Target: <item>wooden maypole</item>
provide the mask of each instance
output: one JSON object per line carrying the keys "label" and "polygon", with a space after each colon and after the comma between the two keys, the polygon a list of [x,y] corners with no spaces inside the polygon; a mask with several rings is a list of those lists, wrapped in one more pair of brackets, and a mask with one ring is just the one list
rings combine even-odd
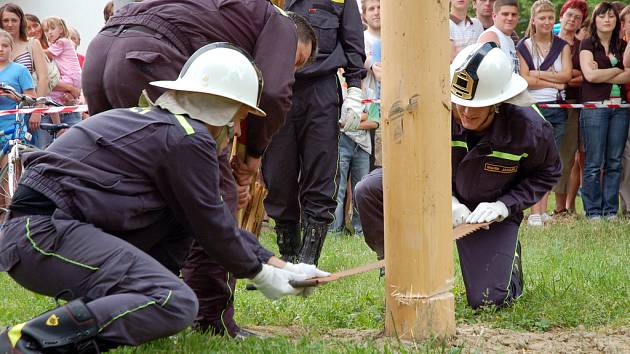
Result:
{"label": "wooden maypole", "polygon": [[386,275],[386,335],[413,340],[421,340],[433,335],[444,337],[453,335],[455,328],[453,287],[453,246],[450,216],[451,176],[450,141],[450,101],[448,72],[450,44],[448,38],[448,1],[432,0],[381,0],[383,74],[382,87],[385,243]]}

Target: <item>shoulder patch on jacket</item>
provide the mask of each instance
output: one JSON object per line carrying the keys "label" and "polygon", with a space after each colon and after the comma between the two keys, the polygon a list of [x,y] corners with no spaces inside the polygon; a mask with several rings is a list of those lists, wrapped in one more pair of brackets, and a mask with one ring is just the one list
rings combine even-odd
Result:
{"label": "shoulder patch on jacket", "polygon": [[135,113],[141,114],[145,114],[151,111],[152,109],[152,107],[132,107],[128,109]]}
{"label": "shoulder patch on jacket", "polygon": [[513,166],[507,166],[498,164],[486,163],[484,165],[484,170],[488,172],[506,174],[510,174],[515,173],[519,170],[517,165]]}

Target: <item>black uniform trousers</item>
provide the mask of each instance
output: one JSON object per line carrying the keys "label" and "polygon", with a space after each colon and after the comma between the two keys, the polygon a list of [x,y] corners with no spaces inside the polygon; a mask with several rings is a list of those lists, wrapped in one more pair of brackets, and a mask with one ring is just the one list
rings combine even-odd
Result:
{"label": "black uniform trousers", "polygon": [[7,272],[17,283],[34,292],[52,297],[66,290],[61,298],[68,300],[82,298],[95,317],[99,328],[98,338],[112,344],[123,345],[138,345],[148,341],[177,333],[192,323],[198,308],[193,291],[174,274],[148,254],[124,240],[92,225],[73,219],[57,208],[53,215],[37,215],[14,217],[3,224],[0,234],[0,272]]}
{"label": "black uniform trousers", "polygon": [[383,199],[382,168],[377,168],[364,177],[356,186],[354,196],[357,210],[358,210],[366,244],[376,253],[379,260],[384,259],[384,228]]}
{"label": "black uniform trousers", "polygon": [[278,223],[297,224],[303,217],[318,222],[333,222],[339,177],[338,172],[339,113],[342,100],[339,82],[335,74],[325,76],[297,79],[293,87],[292,107],[288,114],[285,124],[274,137],[264,156],[263,163],[263,174],[269,193],[264,203],[267,214]]}
{"label": "black uniform trousers", "polygon": [[[501,222],[492,224],[488,230],[480,230],[457,241],[457,247],[459,255],[461,269],[469,305],[474,308],[487,304],[493,304],[499,306],[507,305],[522,294],[521,272],[518,268],[521,264],[520,259],[521,255],[517,253],[518,231],[521,218],[510,218]],[[376,169],[366,176],[355,188],[355,198],[364,230],[365,241],[372,250],[376,252],[379,259],[384,257],[384,233],[382,169]]]}
{"label": "black uniform trousers", "polygon": [[146,89],[151,99],[155,100],[165,90],[148,84],[149,82],[157,80],[175,80],[178,76],[181,68],[188,58],[160,35],[140,31],[131,27],[113,27],[100,32],[89,45],[82,75],[82,86],[89,108],[90,114],[95,114],[114,108],[136,107],[142,90]]}
{"label": "black uniform trousers", "polygon": [[[132,107],[137,106],[142,89],[146,89],[151,99],[155,100],[164,90],[150,85],[149,82],[157,80],[174,80],[178,77],[180,69],[188,58],[160,35],[146,31],[123,26],[109,29],[99,33],[89,46],[82,77],[84,93],[88,101],[90,113],[94,114],[114,108]],[[199,310],[195,323],[195,328],[208,329],[215,333],[229,333],[233,335],[237,327],[233,318],[233,294],[236,282],[235,277],[225,271],[223,267],[209,257],[197,242],[194,242],[189,256],[182,270],[185,282],[194,290],[199,300]],[[221,195],[231,209],[235,209],[236,191],[234,178],[226,155],[220,155],[219,160],[221,171]],[[178,266],[167,253],[170,248],[152,250],[159,261],[177,274],[179,270]]]}

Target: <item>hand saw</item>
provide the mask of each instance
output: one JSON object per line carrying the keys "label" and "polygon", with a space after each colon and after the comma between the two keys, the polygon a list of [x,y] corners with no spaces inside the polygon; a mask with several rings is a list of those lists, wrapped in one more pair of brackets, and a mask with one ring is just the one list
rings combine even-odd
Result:
{"label": "hand saw", "polygon": [[[372,270],[385,267],[385,261],[383,260],[377,262],[371,263],[357,267],[334,273],[329,276],[308,279],[301,281],[291,281],[290,284],[295,288],[309,287],[316,286],[337,280],[346,277],[366,272]],[[453,239],[456,240],[460,239],[482,228],[487,228],[492,222],[487,223],[469,224],[463,224],[458,226],[453,229]]]}

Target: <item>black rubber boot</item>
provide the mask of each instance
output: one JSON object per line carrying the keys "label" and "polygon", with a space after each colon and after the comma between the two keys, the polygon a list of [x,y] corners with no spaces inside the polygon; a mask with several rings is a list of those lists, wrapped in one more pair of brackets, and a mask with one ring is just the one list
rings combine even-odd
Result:
{"label": "black rubber boot", "polygon": [[329,223],[317,222],[311,220],[307,220],[304,225],[303,232],[303,243],[299,255],[299,262],[302,263],[317,265],[326,236],[329,227]]}
{"label": "black rubber boot", "polygon": [[22,353],[26,354],[43,353],[99,353],[100,349],[95,340],[98,333],[99,328],[93,315],[83,302],[77,299],[57,308],[42,314],[24,323],[3,329],[0,333],[0,353]]}
{"label": "black rubber boot", "polygon": [[289,262],[295,263],[301,246],[301,240],[299,232],[300,232],[298,224],[278,224],[275,226],[275,230],[277,237],[277,243],[282,260]]}

